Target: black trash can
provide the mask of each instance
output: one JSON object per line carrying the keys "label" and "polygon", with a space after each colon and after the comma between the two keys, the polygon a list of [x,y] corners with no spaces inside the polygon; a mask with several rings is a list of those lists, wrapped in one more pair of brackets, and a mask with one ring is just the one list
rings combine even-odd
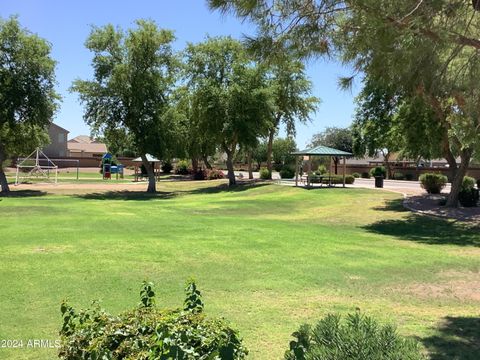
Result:
{"label": "black trash can", "polygon": [[375,187],[378,188],[383,188],[384,184],[384,180],[383,176],[375,176]]}

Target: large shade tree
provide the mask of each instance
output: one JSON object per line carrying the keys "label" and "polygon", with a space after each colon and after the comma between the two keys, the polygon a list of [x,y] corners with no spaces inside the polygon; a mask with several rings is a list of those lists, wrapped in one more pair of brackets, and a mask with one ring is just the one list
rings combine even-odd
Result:
{"label": "large shade tree", "polygon": [[240,42],[229,37],[223,38],[209,38],[203,43],[187,45],[186,54],[186,60],[188,85],[192,90],[192,118],[197,122],[200,129],[210,137],[209,141],[218,145],[222,152],[226,153],[229,184],[233,186],[236,182],[233,165],[233,161],[240,147],[255,146],[258,137],[266,135],[271,126],[271,115],[272,110],[271,93],[266,80],[266,75],[263,67],[257,66],[247,54],[243,46]]}
{"label": "large shade tree", "polygon": [[47,128],[51,121],[56,109],[59,98],[54,89],[55,81],[55,61],[50,57],[51,47],[46,41],[22,28],[17,19],[13,17],[6,20],[0,19],[0,183],[1,193],[6,193],[10,191],[3,167],[4,163],[10,156],[25,154],[33,151],[36,147],[44,145],[48,140]]}
{"label": "large shade tree", "polygon": [[[321,0],[317,1],[303,0],[288,1],[284,0],[260,1],[226,0],[209,0],[210,5],[226,12],[231,11],[241,17],[249,18],[257,22],[259,31],[255,44],[266,52],[274,53],[286,45],[302,57],[330,54],[338,55],[345,62],[351,64],[357,73],[364,72],[371,78],[393,86],[395,90],[410,97],[419,96],[431,107],[435,114],[434,128],[439,122],[445,130],[442,140],[443,155],[451,165],[454,174],[451,191],[446,206],[457,206],[462,181],[472,157],[478,153],[480,145],[479,109],[480,93],[478,86],[480,79],[480,64],[477,53],[480,48],[480,22],[478,2],[461,0],[437,0],[433,1],[413,0],[398,1],[394,0]],[[341,84],[347,87],[355,76],[342,78]],[[460,156],[459,166],[452,161],[455,151]]]}
{"label": "large shade tree", "polygon": [[78,93],[85,108],[84,121],[91,126],[94,133],[100,133],[117,128],[123,129],[132,143],[134,152],[140,154],[143,164],[147,171],[149,180],[147,192],[156,192],[156,183],[154,171],[146,156],[147,152],[160,158],[167,156],[175,145],[176,133],[176,125],[169,104],[169,100],[175,81],[175,70],[177,63],[171,47],[174,36],[172,31],[161,29],[152,21],[138,20],[135,28],[125,31],[110,25],[93,29],[86,42],[86,47],[95,54],[92,63],[94,75],[92,80],[76,80],[71,89]]}
{"label": "large shade tree", "polygon": [[315,111],[320,101],[319,99],[312,95],[312,84],[305,74],[305,69],[303,63],[297,60],[293,60],[291,55],[283,53],[282,55],[276,56],[269,67],[270,85],[272,89],[273,108],[272,119],[272,125],[269,131],[267,141],[267,167],[271,177],[272,171],[272,159],[274,138],[279,129],[280,125],[284,126],[287,135],[294,136],[296,132],[296,122],[306,123]]}

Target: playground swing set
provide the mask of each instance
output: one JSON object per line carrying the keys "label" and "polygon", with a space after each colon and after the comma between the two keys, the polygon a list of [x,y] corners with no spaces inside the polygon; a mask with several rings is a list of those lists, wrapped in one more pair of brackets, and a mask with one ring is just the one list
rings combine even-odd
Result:
{"label": "playground swing set", "polygon": [[42,179],[47,181],[51,181],[50,173],[53,172],[54,173],[53,182],[57,185],[58,177],[58,166],[44,154],[40,148],[35,149],[28,157],[21,159],[17,160],[15,185],[16,185],[29,179]]}

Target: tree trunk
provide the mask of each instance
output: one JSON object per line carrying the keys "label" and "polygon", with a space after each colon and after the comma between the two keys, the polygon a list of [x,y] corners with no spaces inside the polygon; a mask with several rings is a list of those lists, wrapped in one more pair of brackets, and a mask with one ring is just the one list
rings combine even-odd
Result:
{"label": "tree trunk", "polygon": [[270,180],[271,178],[271,176],[273,167],[272,162],[273,142],[274,137],[276,130],[276,128],[270,130],[268,138],[267,151],[267,168],[269,172],[270,176]]}
{"label": "tree trunk", "polygon": [[154,170],[151,163],[149,163],[146,157],[146,155],[141,155],[142,163],[144,166],[147,172],[148,178],[148,185],[147,192],[150,193],[155,193],[156,191],[156,180]]}
{"label": "tree trunk", "polygon": [[450,147],[448,139],[448,134],[446,134],[447,139],[444,139],[444,143],[442,144],[444,157],[449,165],[448,177],[450,182],[453,182],[455,178],[458,167],[456,160],[450,149]]}
{"label": "tree trunk", "polygon": [[334,172],[336,176],[338,173],[338,166],[339,158],[337,157],[333,157],[334,165]]}
{"label": "tree trunk", "polygon": [[471,159],[472,151],[467,149],[462,151],[460,156],[461,160],[460,166],[456,170],[455,176],[452,182],[451,186],[451,190],[449,195],[447,199],[446,206],[454,208],[458,206],[459,192],[460,192],[464,176],[465,176]]}
{"label": "tree trunk", "polygon": [[199,168],[198,164],[199,164],[198,158],[194,157],[191,159],[192,163],[192,168],[194,175],[198,170],[198,166]]}
{"label": "tree trunk", "polygon": [[248,167],[249,179],[253,179],[253,175],[252,158],[252,153],[250,149],[247,153],[247,163]]}
{"label": "tree trunk", "polygon": [[211,170],[212,168],[211,164],[209,163],[208,158],[207,156],[203,156],[202,158],[203,158],[204,165],[205,165],[207,169]]}
{"label": "tree trunk", "polygon": [[3,194],[7,194],[11,191],[10,190],[3,168],[4,161],[6,160],[6,156],[3,150],[3,148],[0,143],[0,193]]}
{"label": "tree trunk", "polygon": [[384,159],[386,170],[386,178],[389,179],[391,178],[391,167],[389,162],[390,152],[386,152],[388,153],[384,154]]}
{"label": "tree trunk", "polygon": [[227,156],[227,160],[226,163],[228,172],[229,186],[235,185],[236,183],[235,175],[234,171],[233,160],[233,152],[229,151],[226,151]]}

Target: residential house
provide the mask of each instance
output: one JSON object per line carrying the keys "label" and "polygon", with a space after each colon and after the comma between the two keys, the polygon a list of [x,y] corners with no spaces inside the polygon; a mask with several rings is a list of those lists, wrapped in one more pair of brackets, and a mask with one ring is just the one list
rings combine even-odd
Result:
{"label": "residential house", "polygon": [[69,140],[67,144],[69,157],[92,158],[100,158],[107,152],[107,148],[105,144],[95,140],[85,135],[81,135]]}
{"label": "residential house", "polygon": [[50,139],[50,144],[42,149],[45,155],[52,159],[57,158],[65,158],[68,153],[67,144],[67,140],[69,131],[57,125],[52,122],[49,127],[48,132]]}

